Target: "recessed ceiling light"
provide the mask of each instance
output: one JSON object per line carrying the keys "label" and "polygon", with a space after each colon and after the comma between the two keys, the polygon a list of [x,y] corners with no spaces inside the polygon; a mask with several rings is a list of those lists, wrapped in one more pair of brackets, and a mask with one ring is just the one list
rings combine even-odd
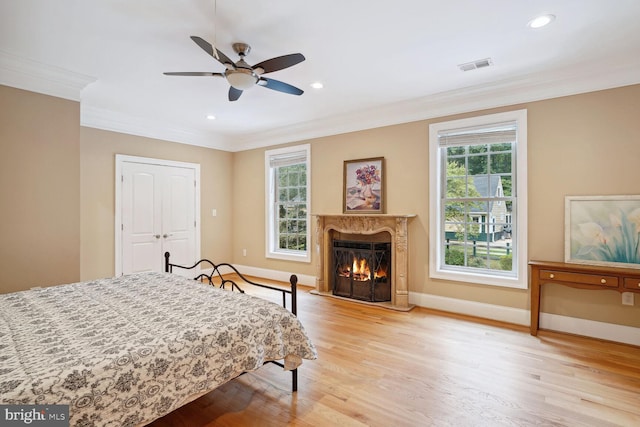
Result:
{"label": "recessed ceiling light", "polygon": [[217,118],[215,117],[217,116],[210,114],[205,117],[209,120],[214,120]]}
{"label": "recessed ceiling light", "polygon": [[315,89],[322,89],[324,87],[322,83],[320,82],[315,82],[310,85],[310,86]]}
{"label": "recessed ceiling light", "polygon": [[528,22],[528,26],[533,29],[544,27],[555,20],[555,15],[551,14],[546,14],[537,17]]}

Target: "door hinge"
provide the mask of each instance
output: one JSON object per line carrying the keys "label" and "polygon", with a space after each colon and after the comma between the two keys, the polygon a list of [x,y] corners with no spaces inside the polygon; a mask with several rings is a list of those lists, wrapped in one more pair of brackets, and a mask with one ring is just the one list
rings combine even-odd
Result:
{"label": "door hinge", "polygon": [[121,175],[121,182],[124,182],[124,177],[125,176]]}

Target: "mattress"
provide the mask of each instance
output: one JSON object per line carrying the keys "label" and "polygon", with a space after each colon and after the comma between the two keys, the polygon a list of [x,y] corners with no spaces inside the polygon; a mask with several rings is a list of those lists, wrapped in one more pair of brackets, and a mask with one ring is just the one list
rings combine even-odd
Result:
{"label": "mattress", "polygon": [[303,360],[317,358],[316,350],[298,319],[280,305],[245,294],[223,290],[169,273],[143,273],[114,278],[97,280],[0,295],[0,402],[4,404],[70,404],[70,425],[136,426],[148,423],[245,372],[259,369],[266,361],[283,360],[288,369],[295,369]]}

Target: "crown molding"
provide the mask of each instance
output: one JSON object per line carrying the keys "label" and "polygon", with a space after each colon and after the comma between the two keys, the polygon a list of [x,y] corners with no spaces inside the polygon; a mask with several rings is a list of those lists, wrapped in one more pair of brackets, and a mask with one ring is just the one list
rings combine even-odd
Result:
{"label": "crown molding", "polygon": [[484,84],[434,94],[401,102],[341,115],[332,116],[236,138],[233,148],[235,152],[339,134],[448,116],[458,114],[537,101],[631,85],[640,83],[640,60],[613,68],[609,67],[605,70],[593,68],[587,74],[583,69],[578,76],[574,68],[543,74],[530,74],[494,83]]}
{"label": "crown molding", "polygon": [[[322,117],[309,121],[239,136],[223,135],[138,116],[133,116],[86,105],[86,101],[81,103],[81,125],[100,129],[233,152],[241,151],[388,126],[525,103],[636,84],[640,83],[640,59],[629,58],[613,67],[609,64],[586,67],[574,67],[543,73],[533,73],[506,80],[442,92],[395,103],[338,115]],[[0,50],[0,84],[80,102],[83,89],[97,80],[96,78],[17,56]]]}
{"label": "crown molding", "polygon": [[230,151],[231,144],[227,138],[213,133],[208,133],[194,129],[189,129],[163,121],[155,120],[88,106],[81,104],[81,126],[163,140],[208,148]]}
{"label": "crown molding", "polygon": [[96,78],[18,56],[9,53],[4,51],[0,51],[0,84],[52,96],[80,102],[82,90],[88,85],[96,81]]}

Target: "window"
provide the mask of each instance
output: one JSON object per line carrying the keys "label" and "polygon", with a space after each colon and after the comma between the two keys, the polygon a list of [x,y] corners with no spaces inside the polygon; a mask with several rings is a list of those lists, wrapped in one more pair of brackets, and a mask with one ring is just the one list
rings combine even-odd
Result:
{"label": "window", "polygon": [[267,199],[266,250],[266,257],[271,258],[310,262],[310,256],[309,210],[310,204],[310,145],[297,146],[265,151],[265,178]]}
{"label": "window", "polygon": [[434,124],[430,126],[430,242],[430,276],[436,278],[518,288],[527,288],[526,221],[527,206],[526,191],[526,137],[527,133],[526,110],[510,112]]}

